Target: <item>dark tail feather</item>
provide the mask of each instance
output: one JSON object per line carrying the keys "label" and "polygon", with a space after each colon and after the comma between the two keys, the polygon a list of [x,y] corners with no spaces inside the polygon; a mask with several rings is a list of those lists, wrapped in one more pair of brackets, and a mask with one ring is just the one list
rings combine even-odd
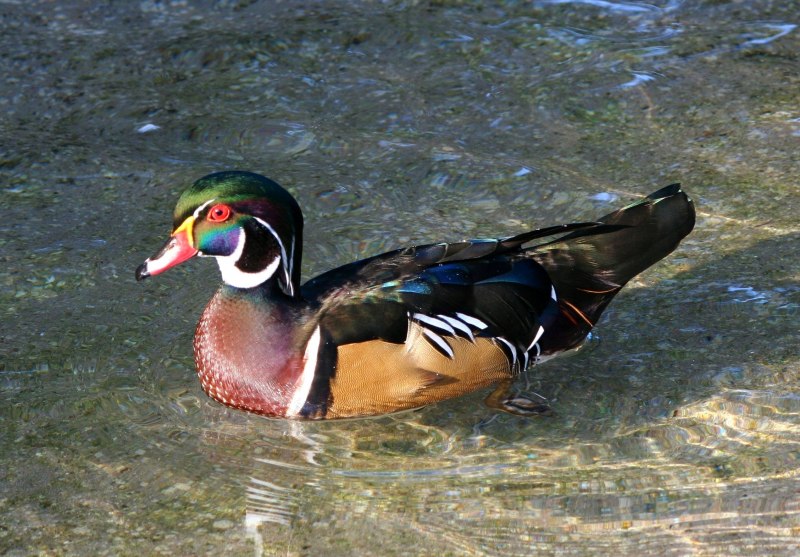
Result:
{"label": "dark tail feather", "polygon": [[694,226],[695,214],[693,203],[676,183],[657,191],[640,201],[602,217],[598,227],[573,232],[554,241],[531,248],[527,252],[548,271],[557,291],[560,313],[557,323],[549,328],[541,343],[543,353],[554,352],[574,347],[582,341],[597,321],[605,308],[617,293],[629,280],[673,251]]}

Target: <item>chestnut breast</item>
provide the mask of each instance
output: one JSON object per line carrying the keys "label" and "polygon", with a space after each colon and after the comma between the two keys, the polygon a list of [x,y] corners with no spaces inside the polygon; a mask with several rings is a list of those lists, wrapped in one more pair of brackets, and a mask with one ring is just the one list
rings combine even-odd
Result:
{"label": "chestnut breast", "polygon": [[195,333],[194,350],[197,370],[203,389],[209,396],[226,405],[270,416],[285,416],[287,407],[291,400],[303,367],[303,350],[298,348],[297,332],[286,315],[287,308],[278,308],[258,296],[239,294],[223,287],[210,301],[200,319]]}

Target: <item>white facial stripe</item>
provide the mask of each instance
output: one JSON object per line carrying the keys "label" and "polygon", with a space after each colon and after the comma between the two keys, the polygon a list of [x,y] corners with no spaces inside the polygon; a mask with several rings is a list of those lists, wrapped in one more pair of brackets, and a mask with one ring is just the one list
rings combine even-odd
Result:
{"label": "white facial stripe", "polygon": [[204,203],[197,208],[193,213],[193,217],[196,219],[198,218],[200,213],[217,198],[213,198]]}
{"label": "white facial stripe", "polygon": [[[293,260],[288,257],[285,247],[280,237],[274,229],[267,222],[260,218],[254,217],[257,221],[267,229],[275,238],[280,248],[283,264],[283,268],[286,283],[290,291],[290,295],[294,295],[293,287],[291,279],[291,275],[293,266]],[[294,242],[291,248],[294,249]]]}
{"label": "white facial stripe", "polygon": [[321,335],[319,325],[317,327],[307,343],[303,358],[304,364],[302,372],[295,385],[295,391],[289,404],[286,411],[286,416],[298,416],[304,405],[307,399],[311,389],[315,375]]}
{"label": "white facial stripe", "polygon": [[293,269],[295,249],[295,243],[296,239],[293,234],[292,239],[291,251],[289,255],[287,284],[289,284],[290,291],[291,291],[293,295],[293,286],[291,282],[291,279],[293,275]]}
{"label": "white facial stripe", "polygon": [[551,286],[551,298],[555,301],[557,301],[557,295],[554,286]]}

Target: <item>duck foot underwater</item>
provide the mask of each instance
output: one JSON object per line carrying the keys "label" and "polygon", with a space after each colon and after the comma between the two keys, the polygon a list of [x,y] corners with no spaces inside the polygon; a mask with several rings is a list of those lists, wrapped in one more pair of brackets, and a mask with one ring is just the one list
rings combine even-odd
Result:
{"label": "duck foot underwater", "polygon": [[203,391],[226,406],[272,417],[318,419],[363,417],[415,408],[494,386],[486,401],[490,407],[523,416],[552,414],[549,406],[511,391],[512,381],[531,365],[579,346],[612,299],[629,280],[672,252],[695,225],[694,205],[677,183],[666,187],[635,203],[593,221],[554,226],[500,239],[484,239],[406,247],[339,267],[300,284],[303,220],[301,209],[291,194],[272,180],[251,172],[225,171],[202,177],[181,195],[174,212],[172,234],[164,246],[136,270],[137,281],[159,274],[195,256],[216,257],[223,283],[201,315],[194,337],[194,356]]}

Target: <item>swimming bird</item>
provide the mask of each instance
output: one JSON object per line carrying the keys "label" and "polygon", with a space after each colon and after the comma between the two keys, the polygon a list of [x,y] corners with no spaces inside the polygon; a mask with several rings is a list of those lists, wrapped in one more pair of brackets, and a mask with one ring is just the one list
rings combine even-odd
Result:
{"label": "swimming bird", "polygon": [[194,335],[194,355],[202,389],[214,400],[231,407],[271,417],[306,419],[354,418],[415,408],[494,386],[486,401],[491,407],[520,415],[547,413],[549,407],[513,390],[512,381],[531,365],[581,345],[613,297],[633,277],[672,252],[695,225],[694,205],[678,184],[667,186],[638,201],[591,222],[557,225],[499,239],[481,239],[406,247],[341,266],[301,283],[303,216],[296,199],[277,183],[257,173],[224,170],[199,179],[180,196],[175,209],[173,231],[165,245],[136,269],[137,281],[159,274],[195,256],[216,257],[223,283],[202,313]]}

